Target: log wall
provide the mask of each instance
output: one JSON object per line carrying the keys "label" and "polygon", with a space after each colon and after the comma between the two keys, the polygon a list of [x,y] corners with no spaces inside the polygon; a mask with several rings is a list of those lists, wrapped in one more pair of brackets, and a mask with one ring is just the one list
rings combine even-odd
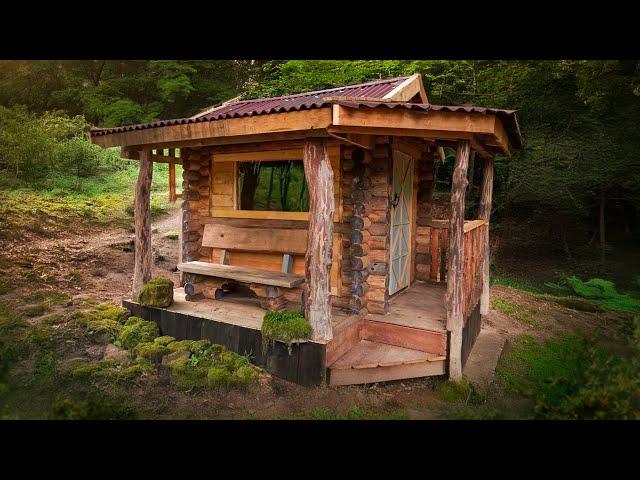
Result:
{"label": "log wall", "polygon": [[431,217],[431,211],[434,181],[435,181],[435,153],[428,152],[424,155],[416,165],[417,192],[417,216],[416,221],[417,225],[415,237],[415,279],[423,281],[433,280],[431,265],[432,261],[431,240],[431,231],[429,224]]}

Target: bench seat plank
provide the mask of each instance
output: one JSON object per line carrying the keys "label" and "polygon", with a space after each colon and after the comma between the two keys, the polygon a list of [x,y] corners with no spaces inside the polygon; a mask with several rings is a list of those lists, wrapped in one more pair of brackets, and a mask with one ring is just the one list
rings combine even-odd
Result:
{"label": "bench seat plank", "polygon": [[296,287],[304,282],[304,276],[295,274],[248,268],[197,261],[192,261],[178,264],[178,269],[183,272],[234,280],[241,282],[253,283],[290,288]]}

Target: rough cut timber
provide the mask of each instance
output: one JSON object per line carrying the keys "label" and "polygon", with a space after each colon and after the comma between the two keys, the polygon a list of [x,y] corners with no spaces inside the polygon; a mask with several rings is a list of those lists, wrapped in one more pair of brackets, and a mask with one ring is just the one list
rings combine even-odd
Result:
{"label": "rough cut timber", "polygon": [[334,191],[334,176],[327,150],[326,139],[310,138],[305,141],[303,153],[303,157],[305,176],[309,191],[309,207],[308,240],[305,258],[305,273],[308,291],[304,304],[305,315],[313,328],[313,340],[328,340],[332,339],[331,317],[330,272],[332,261],[333,217],[335,208]]}
{"label": "rough cut timber", "polygon": [[487,222],[487,226],[483,241],[483,257],[482,277],[483,285],[480,303],[480,314],[483,316],[488,314],[490,306],[489,263],[489,224],[492,206],[493,178],[494,162],[493,158],[487,158],[484,163],[483,174],[480,200],[478,208],[478,218]]}
{"label": "rough cut timber", "polygon": [[137,297],[143,285],[151,279],[152,263],[151,236],[151,221],[150,194],[153,168],[153,164],[150,159],[150,151],[144,150],[140,152],[140,164],[138,177],[136,187],[134,211],[135,233],[135,242],[133,288],[133,299]]}
{"label": "rough cut timber", "polygon": [[235,266],[209,263],[207,262],[193,261],[179,264],[178,269],[182,272],[234,280],[241,282],[252,283],[290,288],[300,285],[304,282],[304,277],[300,275],[239,267]]}
{"label": "rough cut timber", "polygon": [[458,380],[462,378],[462,347],[463,313],[462,309],[463,289],[463,258],[465,194],[467,183],[467,173],[470,149],[469,141],[462,141],[458,144],[452,181],[451,200],[451,214],[449,226],[449,245],[447,255],[448,266],[447,273],[447,328],[450,332],[449,367],[449,375],[451,379]]}

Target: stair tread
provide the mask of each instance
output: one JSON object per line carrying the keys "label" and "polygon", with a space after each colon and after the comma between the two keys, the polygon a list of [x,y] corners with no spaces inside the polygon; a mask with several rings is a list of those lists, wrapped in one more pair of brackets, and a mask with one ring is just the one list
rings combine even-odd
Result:
{"label": "stair tread", "polygon": [[407,348],[364,340],[360,340],[360,342],[348,351],[330,366],[331,369],[348,369],[353,368],[357,369],[370,368],[437,361],[446,359],[443,356]]}

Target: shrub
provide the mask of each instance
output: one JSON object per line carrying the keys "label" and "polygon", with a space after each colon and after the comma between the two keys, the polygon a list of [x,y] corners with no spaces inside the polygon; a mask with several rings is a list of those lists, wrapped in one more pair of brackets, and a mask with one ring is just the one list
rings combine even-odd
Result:
{"label": "shrub", "polygon": [[583,282],[575,276],[567,279],[568,283],[576,294],[582,297],[596,301],[605,308],[612,310],[636,312],[640,313],[640,300],[632,297],[627,294],[622,294],[617,291],[613,283],[604,279],[593,278],[586,282]]}
{"label": "shrub", "polygon": [[118,338],[123,346],[128,349],[132,349],[140,343],[152,342],[160,334],[157,326],[154,322],[146,321],[144,319],[137,317],[129,317],[120,331]]}
{"label": "shrub", "polygon": [[535,415],[542,418],[585,419],[640,419],[640,363],[638,359],[624,360],[607,354],[591,340],[572,334],[549,340],[543,345],[528,336],[517,337],[512,351],[500,359],[496,373],[500,382],[508,392],[533,398],[535,402]]}

